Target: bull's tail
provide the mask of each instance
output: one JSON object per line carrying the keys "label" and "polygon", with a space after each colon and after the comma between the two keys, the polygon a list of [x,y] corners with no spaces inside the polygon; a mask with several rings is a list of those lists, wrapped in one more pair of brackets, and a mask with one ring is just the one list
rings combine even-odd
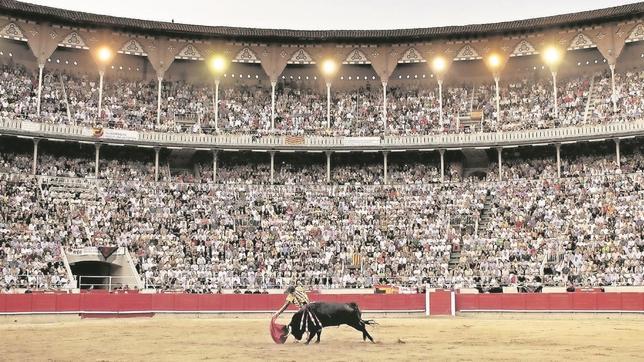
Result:
{"label": "bull's tail", "polygon": [[355,310],[360,321],[361,322],[366,325],[378,325],[378,323],[373,320],[363,320],[361,317],[361,312],[358,306],[355,302],[351,302],[347,304],[354,310]]}
{"label": "bull's tail", "polygon": [[361,318],[361,322],[365,324],[366,325],[378,325],[378,323],[374,320],[362,320]]}

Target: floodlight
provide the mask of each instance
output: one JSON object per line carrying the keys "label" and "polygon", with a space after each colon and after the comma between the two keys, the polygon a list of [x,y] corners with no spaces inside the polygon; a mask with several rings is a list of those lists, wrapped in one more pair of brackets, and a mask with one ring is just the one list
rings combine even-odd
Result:
{"label": "floodlight", "polygon": [[103,46],[98,50],[97,55],[100,62],[106,63],[110,61],[113,56],[113,52],[112,51],[109,47],[105,46]]}
{"label": "floodlight", "polygon": [[488,58],[488,65],[493,69],[497,69],[501,64],[501,59],[499,55],[497,54],[491,54]]}
{"label": "floodlight", "polygon": [[434,58],[432,62],[432,68],[435,73],[442,73],[445,69],[447,64],[445,59],[443,57],[437,56],[439,57]]}
{"label": "floodlight", "polygon": [[336,62],[330,59],[328,59],[322,62],[322,72],[326,75],[328,76],[334,74],[336,71],[337,67]]}
{"label": "floodlight", "polygon": [[561,60],[561,53],[558,48],[554,47],[555,46],[550,46],[544,51],[543,56],[544,61],[549,65],[557,65]]}
{"label": "floodlight", "polygon": [[210,63],[210,67],[212,71],[218,74],[221,73],[225,70],[226,66],[226,61],[223,57],[219,56],[216,56],[211,59]]}

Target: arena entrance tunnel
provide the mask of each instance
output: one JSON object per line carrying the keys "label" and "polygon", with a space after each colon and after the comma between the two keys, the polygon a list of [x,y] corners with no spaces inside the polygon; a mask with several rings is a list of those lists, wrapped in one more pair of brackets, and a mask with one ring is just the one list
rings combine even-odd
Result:
{"label": "arena entrance tunnel", "polygon": [[100,289],[109,290],[121,287],[121,282],[113,279],[114,274],[118,275],[117,270],[121,268],[121,266],[107,262],[101,261],[80,261],[69,265],[71,266],[72,274],[77,278],[79,289]]}

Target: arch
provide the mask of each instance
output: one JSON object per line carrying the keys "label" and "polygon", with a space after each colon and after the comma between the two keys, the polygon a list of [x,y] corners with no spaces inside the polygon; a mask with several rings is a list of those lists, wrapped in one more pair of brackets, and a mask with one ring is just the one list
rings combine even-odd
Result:
{"label": "arch", "polygon": [[343,62],[343,64],[371,64],[370,60],[367,57],[361,50],[357,49],[353,49],[347,56],[346,58]]}
{"label": "arch", "polygon": [[476,50],[476,49],[469,44],[465,44],[459,51],[454,59],[455,60],[457,61],[462,60],[471,60],[480,59],[482,58]]}
{"label": "arch", "polygon": [[259,58],[257,56],[254,51],[247,47],[245,47],[239,51],[233,60],[233,62],[244,63],[259,63],[261,62]]}
{"label": "arch", "polygon": [[538,52],[534,46],[527,40],[523,39],[515,46],[511,54],[510,55],[511,57],[520,56],[525,56],[529,55],[538,54]]}
{"label": "arch", "polygon": [[82,37],[75,31],[74,31],[70,33],[57,45],[64,47],[80,49],[89,49]]}
{"label": "arch", "polygon": [[398,63],[413,63],[426,62],[426,61],[422,56],[421,54],[416,48],[412,47],[407,50],[402,56],[399,60]]}
{"label": "arch", "polygon": [[4,38],[22,41],[27,41],[27,40],[21,28],[16,24],[12,22],[4,26],[0,32],[0,36]]}
{"label": "arch", "polygon": [[629,35],[626,40],[626,42],[631,42],[640,41],[644,40],[644,24],[640,22],[633,30]]}
{"label": "arch", "polygon": [[201,60],[205,60],[204,59],[200,53],[195,47],[193,44],[187,44],[175,57],[175,59]]}
{"label": "arch", "polygon": [[147,56],[147,54],[142,46],[137,40],[133,39],[128,39],[123,45],[119,51],[118,52],[118,53],[130,55]]}
{"label": "arch", "polygon": [[568,50],[586,49],[589,48],[596,47],[596,46],[588,36],[583,33],[580,32],[572,39],[568,47]]}
{"label": "arch", "polygon": [[295,53],[293,53],[291,57],[287,63],[290,64],[313,64],[317,63],[315,61],[308,52],[306,52],[303,48],[299,48]]}

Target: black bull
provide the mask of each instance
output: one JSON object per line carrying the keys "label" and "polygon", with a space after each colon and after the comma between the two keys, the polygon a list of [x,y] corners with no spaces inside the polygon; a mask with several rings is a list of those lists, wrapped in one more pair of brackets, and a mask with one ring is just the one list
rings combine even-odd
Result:
{"label": "black bull", "polygon": [[301,340],[304,332],[310,332],[306,344],[310,342],[314,336],[317,336],[316,344],[320,342],[321,331],[323,327],[338,326],[345,324],[357,330],[362,332],[363,340],[367,339],[374,343],[372,336],[367,332],[366,325],[373,325],[376,322],[369,320],[362,320],[361,313],[356,303],[334,303],[316,302],[307,305],[294,314],[289,325],[290,332],[297,340]]}

